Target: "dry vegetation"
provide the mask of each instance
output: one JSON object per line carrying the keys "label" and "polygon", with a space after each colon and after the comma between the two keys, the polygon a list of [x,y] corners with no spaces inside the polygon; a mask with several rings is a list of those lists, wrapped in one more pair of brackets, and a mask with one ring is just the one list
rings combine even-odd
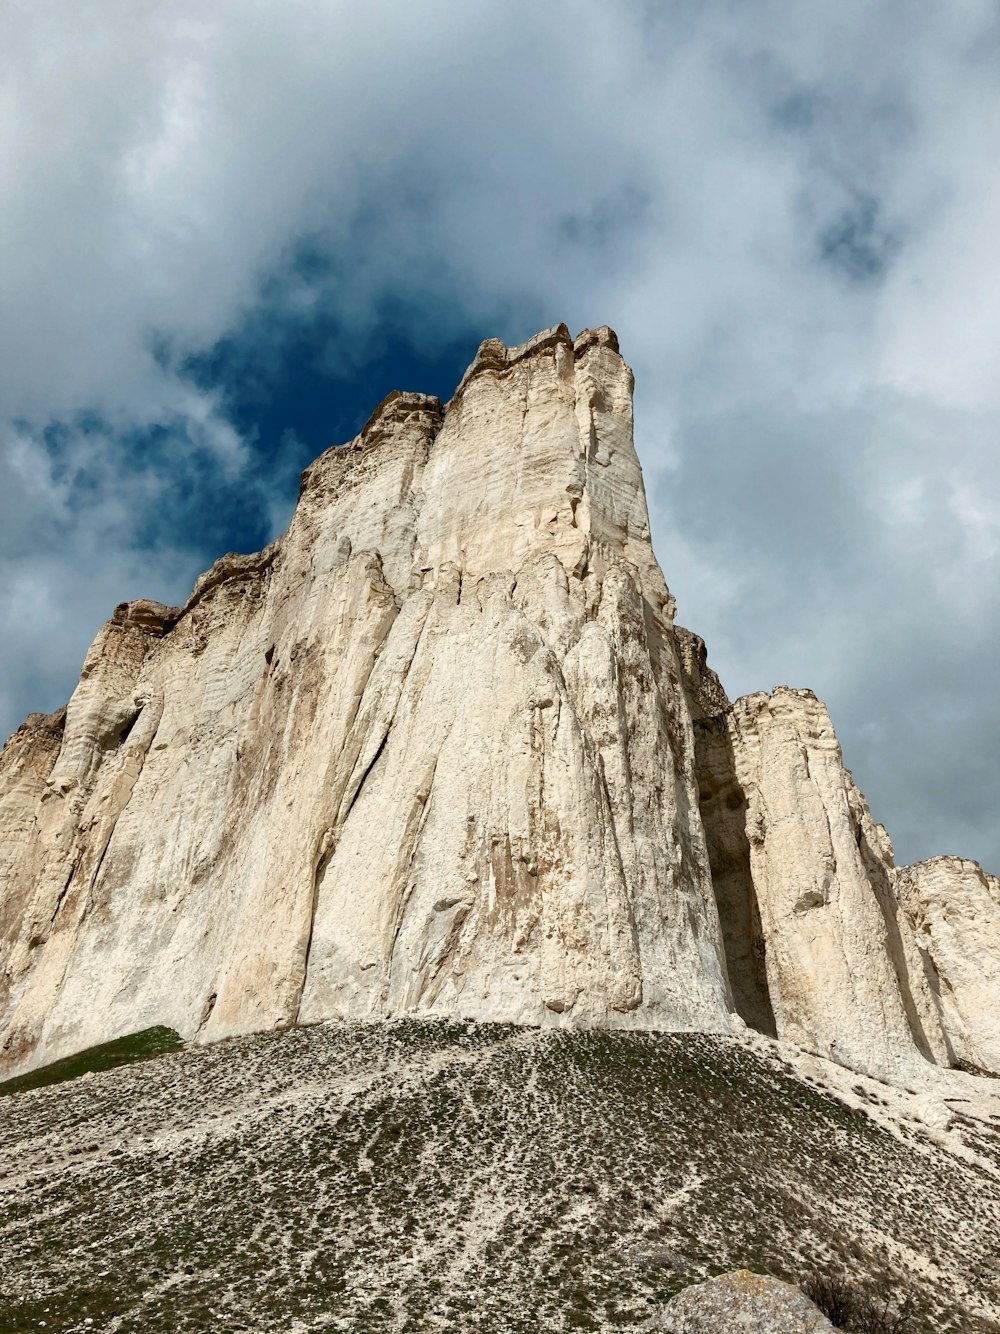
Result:
{"label": "dry vegetation", "polygon": [[693,1035],[547,1033],[501,1026],[402,1021],[308,1028],[191,1049],[0,1099],[0,1334],[15,1330],[214,1331],[464,1331],[635,1330],[680,1286],[740,1264],[796,1280],[818,1269],[861,1275],[874,1293],[913,1294],[918,1328],[986,1334],[1000,1309],[1000,1132],[996,1123],[970,1115],[954,1134],[967,1136],[970,1152],[962,1157],[913,1127],[890,1128],[809,1083],[751,1043]]}

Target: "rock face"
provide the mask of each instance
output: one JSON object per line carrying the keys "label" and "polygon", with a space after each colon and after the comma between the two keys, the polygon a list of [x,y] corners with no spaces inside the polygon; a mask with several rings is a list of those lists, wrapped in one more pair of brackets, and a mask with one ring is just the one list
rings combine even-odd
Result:
{"label": "rock face", "polygon": [[[747,1022],[845,1064],[877,1074],[907,1066],[915,1056],[946,1063],[949,1055],[940,1009],[931,990],[910,925],[897,902],[891,844],[844,767],[839,745],[826,708],[811,692],[780,687],[772,693],[748,696],[714,719],[698,721],[702,805],[736,996]],[[749,940],[750,948],[740,953],[739,942]]]}
{"label": "rock face", "polygon": [[718,686],[696,653],[694,674],[687,686],[694,719],[702,811],[735,1005],[747,1024],[872,1075],[907,1077],[926,1063],[1000,1071],[1000,884],[973,862],[948,857],[895,868],[891,842],[845,768],[833,726],[824,705],[809,691],[784,688],[743,698],[712,716],[704,717],[703,700],[718,702]]}
{"label": "rock face", "polygon": [[[561,325],[516,348],[485,342],[447,407],[422,394],[391,394],[351,444],[329,450],[307,470],[289,532],[259,554],[223,557],[202,577],[182,610],[142,600],[121,605],[92,646],[65,716],[31,716],[0,757],[0,1070],[15,1072],[124,1033],[160,1024],[201,1040],[304,1022],[415,1012],[552,1025],[727,1031],[743,1022],[877,1073],[928,1061],[997,1067],[997,885],[975,869],[946,876],[970,911],[957,923],[935,875],[893,869],[890,844],[846,773],[826,710],[809,692],[784,690],[729,703],[698,638],[673,626],[673,602],[652,551],[641,473],[632,440],[632,377],[608,328],[571,336]],[[995,934],[979,970],[981,928]]]}
{"label": "rock face", "polygon": [[939,857],[900,869],[896,887],[903,915],[918,947],[928,984],[939,1010],[948,1045],[948,1056],[963,1064],[993,1072],[1000,1071],[1000,880],[985,873],[976,862],[952,857]]}
{"label": "rock face", "polygon": [[734,1334],[740,1331],[768,1334],[833,1334],[834,1326],[799,1289],[778,1279],[741,1270],[688,1287],[670,1301],[659,1315],[643,1326],[652,1334]]}
{"label": "rock face", "polygon": [[671,623],[673,603],[652,553],[640,468],[632,443],[631,376],[608,329],[571,338],[563,325],[514,350],[486,342],[447,410],[423,395],[390,395],[351,446],[329,450],[304,475],[300,502],[287,535],[256,557],[225,557],[201,578],[183,611],[136,602],[119,609],[93,645],[70,705],[58,759],[48,736],[12,742],[1,771],[17,813],[5,827],[1,1025],[6,1066],[17,1069],[155,1022],[201,1038],[328,1018],[418,1011],[540,1023],[728,1029],[730,1000],[694,773],[694,744]]}

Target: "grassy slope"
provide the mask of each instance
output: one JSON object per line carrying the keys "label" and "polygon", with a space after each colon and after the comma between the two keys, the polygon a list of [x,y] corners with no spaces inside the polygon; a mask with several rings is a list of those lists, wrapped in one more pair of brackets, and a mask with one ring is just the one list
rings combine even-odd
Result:
{"label": "grassy slope", "polygon": [[85,1050],[22,1075],[0,1082],[0,1098],[14,1094],[65,1082],[86,1074],[97,1073],[181,1049],[183,1042],[174,1030],[164,1027],[153,1027]]}
{"label": "grassy slope", "polygon": [[[537,1032],[512,1028],[404,1021],[390,1024],[330,1026],[230,1041],[4,1101],[0,1126],[0,1332],[30,1329],[189,1330],[520,1331],[634,1328],[654,1306],[688,1282],[742,1263],[794,1279],[834,1258],[897,1288],[915,1274],[929,1326],[972,1334],[999,1329],[981,1314],[1000,1309],[998,1176],[960,1160],[916,1133],[894,1135],[734,1040],[678,1035]],[[995,1154],[1000,1135],[980,1122],[969,1130],[978,1150]]]}

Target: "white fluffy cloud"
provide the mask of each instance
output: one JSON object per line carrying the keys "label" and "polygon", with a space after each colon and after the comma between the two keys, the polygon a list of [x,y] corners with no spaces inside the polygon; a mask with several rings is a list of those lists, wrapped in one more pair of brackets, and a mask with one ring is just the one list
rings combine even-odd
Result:
{"label": "white fluffy cloud", "polygon": [[[731,691],[809,683],[830,702],[850,762],[907,858],[954,849],[1000,865],[998,726],[992,678],[1000,631],[993,595],[1000,561],[1000,295],[992,251],[1000,227],[998,26],[991,3],[931,8],[841,0],[799,6],[713,2],[477,6],[446,0],[355,5],[328,0],[10,0],[0,13],[0,412],[0,616],[5,642],[0,721],[9,730],[27,707],[51,707],[71,688],[86,642],[109,607],[126,595],[182,596],[205,549],[175,498],[209,468],[237,477],[262,458],[229,420],[223,397],[183,373],[184,358],[247,326],[268,296],[273,321],[334,309],[345,338],[330,354],[361,379],[386,299],[410,309],[414,339],[433,343],[468,327],[514,339],[543,323],[614,324],[637,375],[638,440],[654,509],[655,539],[684,621],[702,631]],[[155,461],[140,457],[151,429],[160,441]],[[155,521],[172,487],[171,528]],[[292,267],[304,250],[321,263]]]}

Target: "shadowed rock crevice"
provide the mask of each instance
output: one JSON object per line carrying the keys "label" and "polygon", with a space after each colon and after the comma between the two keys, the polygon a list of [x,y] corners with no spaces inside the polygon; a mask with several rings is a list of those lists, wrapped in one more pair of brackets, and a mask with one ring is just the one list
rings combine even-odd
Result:
{"label": "shadowed rock crevice", "polygon": [[751,851],[747,831],[748,802],[738,774],[730,725],[730,701],[716,673],[708,665],[705,641],[689,630],[676,625],[674,633],[683,687],[693,722],[696,773],[700,814],[705,834],[715,900],[718,911],[733,1002],[739,1017],[748,1025],[770,1037],[776,1034],[775,1018],[768,989],[765,940],[751,867]]}
{"label": "shadowed rock crevice", "polygon": [[875,846],[865,826],[863,800],[859,792],[856,834],[859,850],[874,894],[883,915],[889,951],[913,1040],[921,1055],[928,1061],[940,1061],[951,1066],[955,1064],[955,1054],[946,1028],[941,1025],[940,983],[931,959],[919,948],[894,891],[894,881],[897,877],[885,849]]}
{"label": "shadowed rock crevice", "polygon": [[695,721],[696,771],[699,785],[700,805],[734,1004],[743,1022],[769,1036],[776,1036],[776,1023],[768,989],[766,965],[766,946],[751,869],[750,845],[746,832],[748,802],[738,779],[732,742],[725,715]]}

